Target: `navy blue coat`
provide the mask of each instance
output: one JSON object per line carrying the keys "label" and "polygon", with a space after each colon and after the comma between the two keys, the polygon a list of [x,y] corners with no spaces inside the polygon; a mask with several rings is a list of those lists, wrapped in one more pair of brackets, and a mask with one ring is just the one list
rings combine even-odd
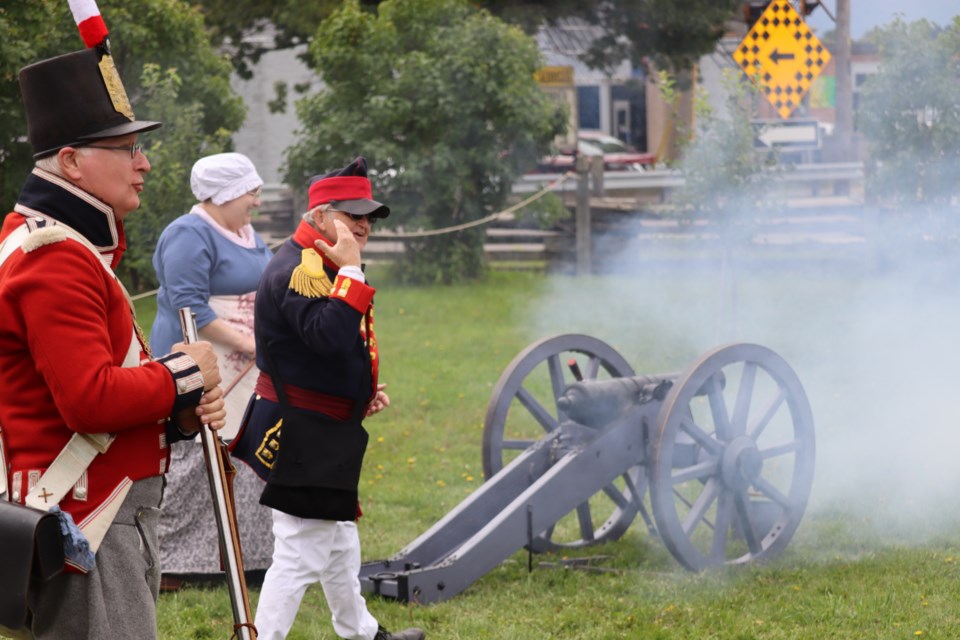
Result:
{"label": "navy blue coat", "polygon": [[[337,275],[337,267],[323,258],[311,247],[320,234],[303,221],[295,234],[275,254],[261,277],[255,304],[255,334],[258,366],[263,377],[271,373],[274,387],[284,384],[291,407],[279,431],[279,450],[270,462],[261,504],[301,517],[353,521],[357,517],[358,479],[368,436],[360,423],[367,405],[375,394],[378,359],[372,312],[374,289],[364,283]],[[255,395],[250,404],[234,454],[249,462],[254,449],[267,441],[256,441],[273,428],[283,416],[279,403]],[[297,393],[332,401],[341,415],[297,406]]]}

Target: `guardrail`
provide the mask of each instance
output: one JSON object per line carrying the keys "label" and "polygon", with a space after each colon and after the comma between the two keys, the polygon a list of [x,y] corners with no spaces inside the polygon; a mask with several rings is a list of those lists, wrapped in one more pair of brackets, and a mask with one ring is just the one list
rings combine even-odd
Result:
{"label": "guardrail", "polygon": [[[777,182],[808,184],[815,191],[819,185],[831,183],[835,185],[846,184],[849,188],[864,181],[864,170],[862,162],[849,163],[824,163],[783,166],[768,172],[772,181]],[[645,171],[620,171],[603,173],[603,191],[607,193],[621,191],[661,191],[681,187],[686,183],[682,171],[670,169],[653,169]],[[557,179],[561,174],[551,173],[547,174],[527,174],[514,181],[513,193],[519,195],[532,193],[541,189],[552,181]],[[573,193],[576,189],[576,181],[569,181],[555,190],[564,193]]]}

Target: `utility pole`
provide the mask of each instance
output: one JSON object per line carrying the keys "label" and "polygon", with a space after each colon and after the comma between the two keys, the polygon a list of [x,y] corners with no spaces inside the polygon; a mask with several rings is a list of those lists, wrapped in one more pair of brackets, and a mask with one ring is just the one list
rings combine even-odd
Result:
{"label": "utility pole", "polygon": [[833,55],[835,71],[835,82],[836,116],[834,133],[836,160],[843,161],[853,161],[857,160],[853,143],[853,98],[851,68],[851,19],[850,0],[836,0],[836,40]]}

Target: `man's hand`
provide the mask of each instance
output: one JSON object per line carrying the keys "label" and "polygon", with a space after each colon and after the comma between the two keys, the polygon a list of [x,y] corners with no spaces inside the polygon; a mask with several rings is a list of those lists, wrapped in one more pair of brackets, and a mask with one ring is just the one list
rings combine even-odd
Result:
{"label": "man's hand", "polygon": [[368,405],[365,413],[365,417],[369,417],[381,411],[390,405],[390,401],[388,395],[383,390],[388,385],[384,384],[377,384],[377,391],[375,396]]}
{"label": "man's hand", "polygon": [[360,247],[355,237],[346,224],[335,218],[333,222],[337,233],[335,245],[331,246],[320,240],[315,241],[315,247],[329,258],[339,267],[353,266],[360,267],[361,263]]}
{"label": "man's hand", "polygon": [[177,426],[184,435],[191,436],[197,433],[201,427],[201,422],[214,431],[218,430],[225,426],[226,413],[223,389],[218,386],[213,389],[204,393],[196,407],[186,407],[178,412],[176,419]]}
{"label": "man's hand", "polygon": [[225,426],[226,411],[224,401],[224,396],[223,389],[218,386],[203,394],[199,404],[196,408],[196,412],[201,421],[214,431],[218,430]]}
{"label": "man's hand", "polygon": [[191,344],[181,343],[174,344],[171,351],[174,352],[182,352],[190,357],[196,362],[200,369],[204,384],[204,391],[209,391],[218,386],[221,382],[221,378],[216,356],[210,343],[205,341],[199,341]]}

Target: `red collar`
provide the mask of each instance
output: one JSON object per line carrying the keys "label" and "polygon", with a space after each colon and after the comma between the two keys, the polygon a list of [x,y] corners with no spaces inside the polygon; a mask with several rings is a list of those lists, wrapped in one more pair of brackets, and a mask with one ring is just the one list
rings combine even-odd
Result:
{"label": "red collar", "polygon": [[[294,233],[292,238],[295,243],[303,248],[308,248],[316,250],[314,242],[319,240],[331,247],[333,244],[317,230],[304,220],[302,220]],[[324,254],[320,251],[316,251],[320,255],[325,266],[335,271],[340,268]]]}

